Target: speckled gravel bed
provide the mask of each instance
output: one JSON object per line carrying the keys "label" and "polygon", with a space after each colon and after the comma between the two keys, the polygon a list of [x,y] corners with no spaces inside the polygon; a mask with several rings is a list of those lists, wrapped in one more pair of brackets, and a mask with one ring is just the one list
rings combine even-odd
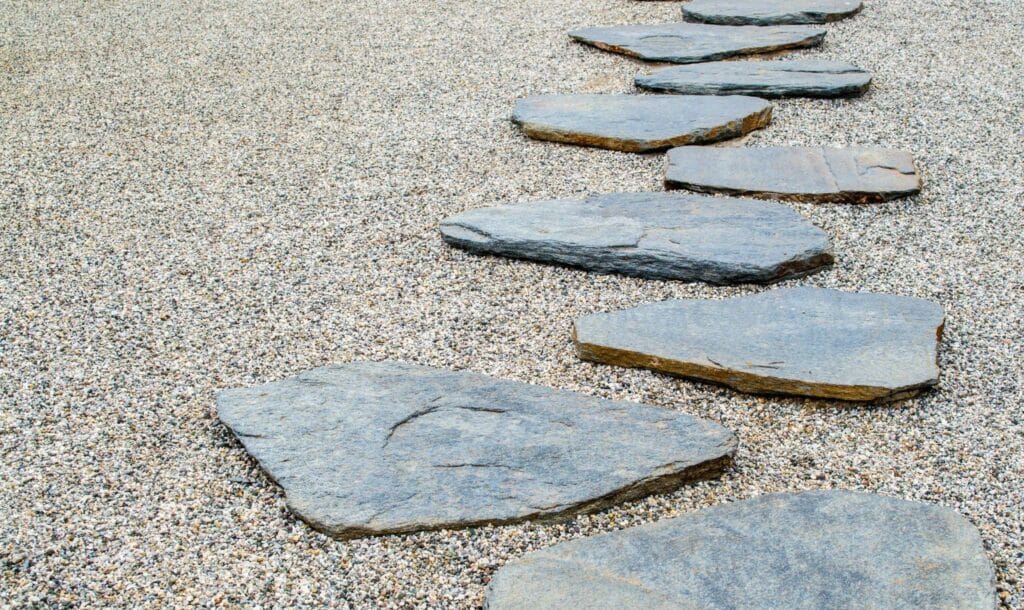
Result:
{"label": "speckled gravel bed", "polygon": [[[996,567],[1004,605],[1024,608],[1024,269],[1024,92],[1024,16],[1017,0],[869,0],[858,17],[832,25],[824,47],[792,55],[848,61],[874,73],[873,87],[863,99],[779,101],[773,126],[746,138],[747,144],[880,145],[912,150],[926,181],[922,196],[870,207],[793,204],[835,237],[835,269],[787,284],[892,292],[938,300],[948,309],[940,389],[896,407],[860,407],[801,400],[759,398],[644,372],[583,363],[574,356],[569,333],[574,316],[673,297],[727,296],[757,290],[638,280],[467,254],[440,241],[436,221],[470,207],[617,190],[661,189],[663,155],[634,155],[529,141],[508,121],[515,98],[533,93],[628,92],[641,63],[571,43],[564,32],[580,26],[676,20],[680,4],[608,0],[356,2],[94,2],[0,2],[0,521],[0,606],[475,607],[495,567],[534,548],[766,492],[821,488],[860,489],[952,506],[978,525]],[[683,410],[730,426],[742,441],[735,468],[723,478],[556,526],[524,525],[338,542],[313,532],[288,514],[281,495],[212,415],[215,390],[282,378],[303,369],[357,358],[410,360]]]}

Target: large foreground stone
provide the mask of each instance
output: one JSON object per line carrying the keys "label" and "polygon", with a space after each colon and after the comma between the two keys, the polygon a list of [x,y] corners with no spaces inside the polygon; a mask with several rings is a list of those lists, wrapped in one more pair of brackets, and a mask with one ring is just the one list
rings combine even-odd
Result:
{"label": "large foreground stone", "polygon": [[713,62],[671,67],[646,75],[637,76],[635,82],[639,87],[656,90],[699,95],[739,94],[773,98],[784,97],[835,97],[859,95],[866,91],[871,80],[869,73],[849,64],[822,60],[789,60],[785,61],[747,61]]}
{"label": "large foreground stone", "polygon": [[771,120],[771,104],[763,99],[743,96],[727,96],[712,98],[704,96],[590,94],[586,95],[549,95],[528,97],[517,101],[512,120],[520,126],[528,136],[538,139],[606,148],[630,152],[656,151],[679,145],[708,143],[741,136],[753,130],[766,126]]}
{"label": "large foreground stone", "polygon": [[861,0],[693,0],[683,5],[682,13],[687,20],[715,24],[764,26],[786,24],[820,24],[839,20],[854,15],[862,8]]}
{"label": "large foreground stone", "polygon": [[697,191],[734,194],[796,201],[862,203],[885,201],[914,194],[920,191],[921,183],[910,154],[903,151],[876,148],[768,147],[761,148],[731,147],[708,148],[687,146],[669,150],[665,184],[667,188],[683,188]]}
{"label": "large foreground stone", "polygon": [[452,372],[407,364],[362,362],[314,369],[285,380],[255,387],[222,391],[217,398],[218,414],[262,467],[284,489],[290,509],[314,527],[339,538],[540,519],[551,520],[674,488],[689,480],[718,472],[728,464],[737,445],[734,436],[721,426],[673,411],[625,402],[616,402],[464,372]]}
{"label": "large foreground stone", "polygon": [[605,50],[645,60],[679,63],[689,63],[711,61],[740,55],[773,52],[786,49],[819,46],[826,35],[826,30],[801,26],[758,27],[748,26],[721,26],[687,23],[650,24],[586,28],[570,32],[569,36],[579,42]]}
{"label": "large foreground stone", "polygon": [[447,242],[472,251],[567,265],[605,273],[621,273],[641,277],[717,283],[769,282],[813,271],[832,262],[828,235],[782,204],[669,193],[618,193],[590,197],[584,200],[559,200],[471,210],[440,222],[440,231]]}
{"label": "large foreground stone", "polygon": [[777,290],[722,300],[677,300],[649,304],[623,311],[586,316],[575,321],[574,337],[579,355],[582,359],[628,367],[640,367],[727,385],[745,392],[786,394],[860,401],[904,398],[938,382],[937,349],[945,315],[940,305],[918,298],[803,287]]}
{"label": "large foreground stone", "polygon": [[958,513],[942,507],[863,493],[825,491],[769,495],[714,507],[664,521],[559,544],[527,555],[499,569],[487,590],[485,606],[488,610],[550,610],[576,607],[591,610],[659,610],[896,609],[993,610],[996,606],[994,575],[977,530]]}

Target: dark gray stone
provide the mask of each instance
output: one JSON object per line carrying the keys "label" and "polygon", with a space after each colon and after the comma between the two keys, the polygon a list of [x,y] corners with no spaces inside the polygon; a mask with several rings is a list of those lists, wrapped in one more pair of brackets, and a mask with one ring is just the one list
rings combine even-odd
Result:
{"label": "dark gray stone", "polygon": [[876,148],[768,147],[763,148],[729,147],[710,148],[686,146],[669,150],[665,184],[666,188],[682,188],[703,192],[722,193],[807,202],[867,203],[885,201],[918,193],[922,185],[910,154],[903,151]]}
{"label": "dark gray stone", "polygon": [[641,277],[717,283],[769,282],[814,271],[832,262],[828,236],[787,206],[768,202],[664,193],[618,193],[590,197],[584,200],[559,200],[471,210],[442,221],[439,226],[445,241],[472,251],[567,265],[605,273],[621,273]]}
{"label": "dark gray stone", "polygon": [[486,610],[540,610],[574,608],[593,610],[730,610],[738,608],[753,610],[801,609],[900,609],[993,610],[996,606],[994,574],[977,529],[956,512],[943,507],[869,494],[840,491],[818,491],[793,494],[775,494],[713,507],[671,519],[560,544],[529,554],[500,568],[491,581],[485,600]]}
{"label": "dark gray stone", "polygon": [[861,0],[692,0],[682,6],[683,17],[689,21],[726,25],[742,25],[765,26],[788,24],[819,24],[836,21],[856,14],[862,7]]}
{"label": "dark gray stone", "polygon": [[622,311],[586,316],[575,321],[574,338],[581,359],[628,367],[640,367],[730,386],[744,392],[798,395],[856,401],[891,400],[908,397],[938,382],[937,347],[945,319],[942,307],[927,300],[882,294],[850,293],[826,289],[804,287],[775,290],[723,300],[681,300],[653,303]]}
{"label": "dark gray stone", "polygon": [[579,42],[605,50],[645,60],[678,63],[704,62],[749,54],[774,52],[787,49],[819,46],[826,35],[826,30],[801,26],[756,27],[752,26],[721,26],[687,23],[649,24],[586,28],[570,32],[569,36]]}
{"label": "dark gray stone", "polygon": [[721,426],[674,411],[626,402],[618,402],[483,376],[394,362],[362,362],[314,369],[285,380],[250,388],[225,390],[217,396],[218,414],[272,479],[284,489],[290,509],[317,529],[340,538],[512,522],[530,519],[553,520],[678,487],[687,481],[717,473],[728,464],[737,447],[734,436]]}
{"label": "dark gray stone", "polygon": [[586,94],[582,95],[552,95],[534,96],[518,100],[512,119],[528,136],[539,139],[632,152],[656,151],[680,145],[708,143],[741,136],[770,123],[772,106],[769,102],[758,98],[742,96],[726,96],[711,98],[707,96]]}
{"label": "dark gray stone", "polygon": [[636,77],[635,83],[642,88],[688,94],[705,95],[741,94],[772,98],[787,97],[836,97],[860,95],[866,91],[871,80],[869,73],[849,64],[820,60],[788,60],[784,61],[744,61],[714,62],[672,67]]}

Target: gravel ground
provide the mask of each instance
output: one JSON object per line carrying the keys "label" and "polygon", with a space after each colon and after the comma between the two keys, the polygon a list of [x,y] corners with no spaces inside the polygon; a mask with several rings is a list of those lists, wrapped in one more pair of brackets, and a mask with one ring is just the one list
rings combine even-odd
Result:
{"label": "gravel ground", "polygon": [[[629,91],[639,63],[568,42],[565,31],[579,26],[674,20],[681,5],[620,0],[494,0],[355,3],[310,0],[105,2],[0,0],[0,515],[0,606],[474,607],[491,573],[504,562],[547,544],[768,492],[818,488],[858,489],[948,505],[966,514],[982,530],[1007,607],[1024,607],[1024,362],[1021,357],[1024,311],[1024,120],[1024,15],[1017,0],[868,0],[860,16],[831,26],[825,47],[793,55],[849,61],[875,73],[874,89],[862,100],[778,102],[773,126],[746,139],[748,144],[884,144],[913,150],[927,184],[920,197],[877,206],[795,205],[834,236],[838,263],[831,271],[789,283],[890,292],[936,299],[948,310],[941,388],[900,406],[860,407],[814,401],[758,398],[649,373],[581,363],[573,356],[568,329],[574,316],[673,297],[719,297],[757,290],[635,280],[471,255],[444,246],[436,231],[439,218],[468,208],[520,200],[620,190],[660,189],[664,159],[528,141],[507,121],[515,98],[532,93]],[[409,360],[679,409],[721,422],[737,432],[742,444],[735,468],[723,478],[555,526],[522,525],[337,542],[311,531],[287,513],[281,495],[212,415],[215,390],[281,378],[305,368],[357,358]]]}

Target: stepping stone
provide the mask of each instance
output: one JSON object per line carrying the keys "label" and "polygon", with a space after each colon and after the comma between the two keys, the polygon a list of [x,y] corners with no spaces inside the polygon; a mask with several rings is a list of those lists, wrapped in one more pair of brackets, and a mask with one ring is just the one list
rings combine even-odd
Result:
{"label": "stepping stone", "polygon": [[836,21],[856,14],[862,7],[861,0],[692,0],[683,6],[682,12],[685,20],[715,24],[765,26],[785,24],[819,24]]}
{"label": "stepping stone", "polygon": [[786,206],[774,203],[657,192],[653,193],[619,193],[594,196],[583,200],[557,200],[471,210],[441,221],[440,230],[446,242],[471,251],[572,266],[603,273],[621,273],[638,277],[717,283],[769,282],[818,270],[833,261],[828,235]]}
{"label": "stepping stone", "polygon": [[738,137],[767,125],[771,118],[771,104],[763,99],[743,96],[725,96],[712,98],[705,96],[589,94],[585,95],[548,95],[528,97],[517,101],[512,119],[531,138],[632,152],[645,152],[661,150],[679,145],[708,143]]}
{"label": "stepping stone", "polygon": [[790,60],[786,61],[746,61],[714,62],[672,67],[636,77],[635,82],[637,86],[648,89],[698,95],[742,94],[773,98],[786,97],[821,97],[825,98],[860,95],[866,91],[871,80],[870,73],[849,64],[819,60]]}
{"label": "stepping stone", "polygon": [[773,52],[788,49],[819,46],[826,35],[826,30],[801,26],[758,27],[748,26],[721,26],[687,23],[650,24],[586,28],[570,32],[569,36],[579,42],[605,50],[645,60],[678,63],[706,62],[740,55]]}
{"label": "stepping stone", "polygon": [[485,607],[489,610],[540,610],[575,608],[598,610],[743,609],[758,610],[828,608],[936,608],[966,610],[995,610],[994,572],[977,529],[959,514],[948,508],[871,494],[842,491],[815,491],[791,494],[773,494],[716,506],[662,521],[554,545],[507,564],[496,572],[486,593]]}
{"label": "stepping stone", "polygon": [[937,347],[945,318],[942,307],[927,300],[882,294],[852,293],[808,287],[775,290],[723,300],[676,300],[649,304],[622,311],[586,316],[575,321],[574,338],[579,356],[586,360],[628,367],[640,367],[729,386],[744,392],[795,395],[855,401],[892,400],[908,397],[938,382]]}
{"label": "stepping stone", "polygon": [[530,519],[553,520],[602,509],[623,501],[678,488],[687,481],[715,474],[727,466],[736,450],[735,436],[719,425],[674,411],[628,402],[617,402],[464,372],[454,372],[395,362],[359,362],[314,369],[284,380],[249,388],[225,390],[217,396],[218,415],[271,478],[284,488],[289,509],[316,529],[341,538],[515,522]]}
{"label": "stepping stone", "polygon": [[729,147],[709,148],[688,146],[669,150],[665,184],[666,188],[683,188],[702,192],[723,193],[796,201],[815,202],[866,203],[886,201],[915,194],[922,188],[910,153],[878,148],[767,147],[761,148]]}

